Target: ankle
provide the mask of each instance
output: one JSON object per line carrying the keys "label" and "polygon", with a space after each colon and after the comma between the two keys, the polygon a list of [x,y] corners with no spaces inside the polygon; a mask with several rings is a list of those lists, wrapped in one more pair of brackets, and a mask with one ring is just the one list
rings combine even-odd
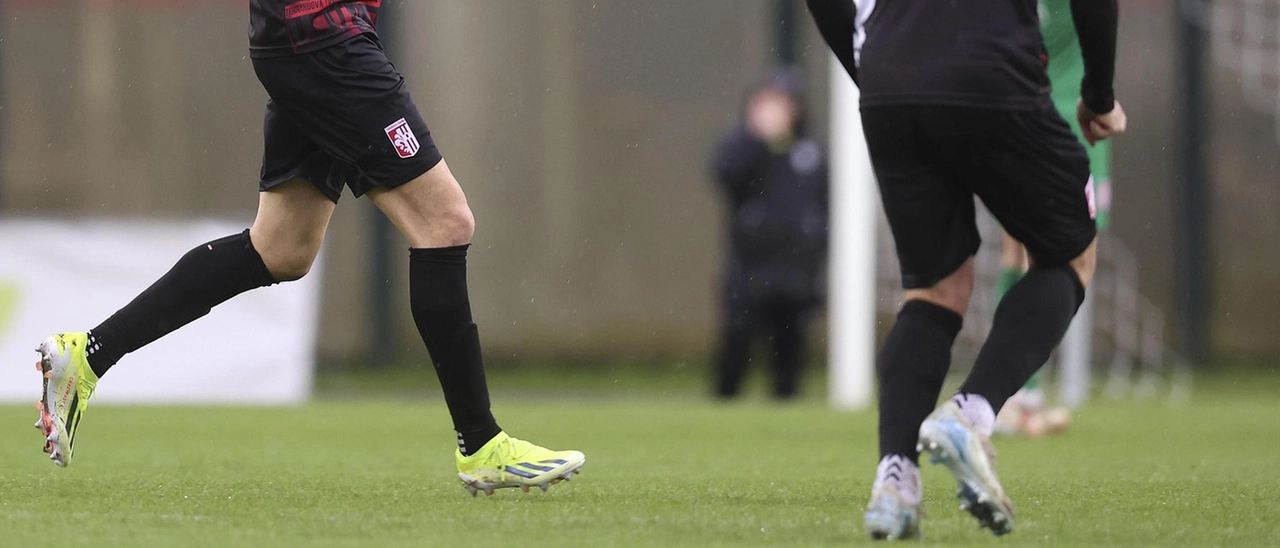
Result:
{"label": "ankle", "polygon": [[990,437],[994,429],[995,415],[994,409],[988,400],[981,395],[969,393],[958,393],[949,400],[955,403],[964,417],[983,435]]}
{"label": "ankle", "polygon": [[495,423],[478,429],[465,432],[460,431],[456,431],[459,451],[463,456],[470,456],[481,450],[482,448],[502,432],[500,428]]}

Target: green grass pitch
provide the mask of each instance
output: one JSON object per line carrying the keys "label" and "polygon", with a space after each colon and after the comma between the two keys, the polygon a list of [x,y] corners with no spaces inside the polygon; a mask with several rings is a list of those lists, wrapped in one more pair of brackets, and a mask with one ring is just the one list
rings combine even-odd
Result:
{"label": "green grass pitch", "polygon": [[[453,435],[438,397],[409,397],[418,387],[381,401],[362,396],[327,397],[301,408],[95,407],[83,421],[76,457],[68,469],[58,469],[42,455],[31,406],[0,408],[0,546],[308,546],[509,546],[842,546],[868,544],[860,522],[876,460],[874,415],[831,412],[817,397],[788,407],[760,401],[721,406],[704,401],[698,385],[667,389],[646,381],[566,384],[560,392],[522,390],[496,372],[495,412],[508,432],[551,446],[577,448],[589,455],[583,476],[545,492],[500,491],[493,497],[472,498],[457,483],[452,466]],[[925,466],[926,514],[923,546],[1280,546],[1280,373],[1256,370],[1244,376],[1199,381],[1190,404],[1176,408],[1160,403],[1097,403],[1080,412],[1070,433],[1054,440],[999,440],[1001,474],[1018,510],[1018,528],[1011,536],[995,540],[956,507],[953,482],[941,467]]]}

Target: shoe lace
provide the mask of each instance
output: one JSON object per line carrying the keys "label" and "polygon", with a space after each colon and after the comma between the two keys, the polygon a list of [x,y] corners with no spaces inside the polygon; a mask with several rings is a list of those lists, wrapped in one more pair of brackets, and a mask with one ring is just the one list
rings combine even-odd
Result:
{"label": "shoe lace", "polygon": [[505,469],[508,464],[514,463],[533,448],[533,444],[525,441],[514,438],[509,438],[498,445],[492,453],[486,464],[502,473],[504,475],[507,473]]}

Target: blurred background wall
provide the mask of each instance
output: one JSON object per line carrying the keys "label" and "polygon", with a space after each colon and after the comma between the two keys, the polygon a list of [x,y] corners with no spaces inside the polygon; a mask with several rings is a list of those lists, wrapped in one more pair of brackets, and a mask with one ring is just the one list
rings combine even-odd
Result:
{"label": "blurred background wall", "polygon": [[[706,362],[714,335],[722,241],[720,204],[707,175],[707,156],[719,135],[736,123],[743,90],[775,63],[776,6],[773,0],[415,0],[389,3],[384,19],[390,50],[479,218],[470,266],[473,303],[490,361]],[[11,0],[0,3],[0,214],[8,216],[111,217],[220,217],[251,221],[255,204],[264,96],[246,55],[247,8],[244,1]],[[1280,298],[1280,215],[1280,169],[1274,118],[1245,104],[1239,73],[1209,59],[1209,129],[1211,349],[1219,357],[1280,356]],[[1131,115],[1131,132],[1116,143],[1114,230],[1138,255],[1143,293],[1172,314],[1181,287],[1174,273],[1178,227],[1178,26],[1183,15],[1171,1],[1124,1],[1118,94]],[[329,363],[363,362],[377,341],[386,341],[382,355],[400,359],[424,358],[406,303],[405,243],[394,239],[392,269],[375,281],[369,267],[377,225],[372,207],[346,196],[329,233],[324,266],[320,356]],[[807,20],[800,20],[799,57],[810,81],[815,130],[825,134],[827,53]],[[394,304],[391,337],[376,337],[370,305],[376,283],[386,284]]]}

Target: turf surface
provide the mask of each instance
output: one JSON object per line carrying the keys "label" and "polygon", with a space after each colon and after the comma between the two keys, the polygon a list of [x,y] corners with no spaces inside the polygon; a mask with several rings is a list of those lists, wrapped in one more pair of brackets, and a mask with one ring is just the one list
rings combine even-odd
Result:
{"label": "turf surface", "polygon": [[[706,403],[692,387],[668,388],[632,379],[595,387],[584,381],[563,393],[514,390],[497,375],[496,412],[508,432],[554,447],[575,447],[589,455],[583,476],[544,493],[507,490],[489,498],[468,496],[452,475],[453,438],[441,402],[430,398],[373,401],[358,394],[327,398],[302,408],[194,408],[96,407],[85,417],[72,466],[58,470],[40,454],[33,407],[0,407],[0,546],[576,546],[842,546],[867,543],[860,520],[875,463],[874,416],[832,412],[814,399],[786,407],[761,402],[724,405]],[[1098,404],[1084,410],[1067,436],[1048,441],[999,441],[1001,473],[1018,509],[1018,531],[998,542],[955,507],[952,482],[941,467],[926,467],[925,545],[1182,546],[1280,546],[1280,409],[1278,373],[1259,370],[1246,377],[1198,383],[1190,403],[1179,408],[1155,403]]]}

